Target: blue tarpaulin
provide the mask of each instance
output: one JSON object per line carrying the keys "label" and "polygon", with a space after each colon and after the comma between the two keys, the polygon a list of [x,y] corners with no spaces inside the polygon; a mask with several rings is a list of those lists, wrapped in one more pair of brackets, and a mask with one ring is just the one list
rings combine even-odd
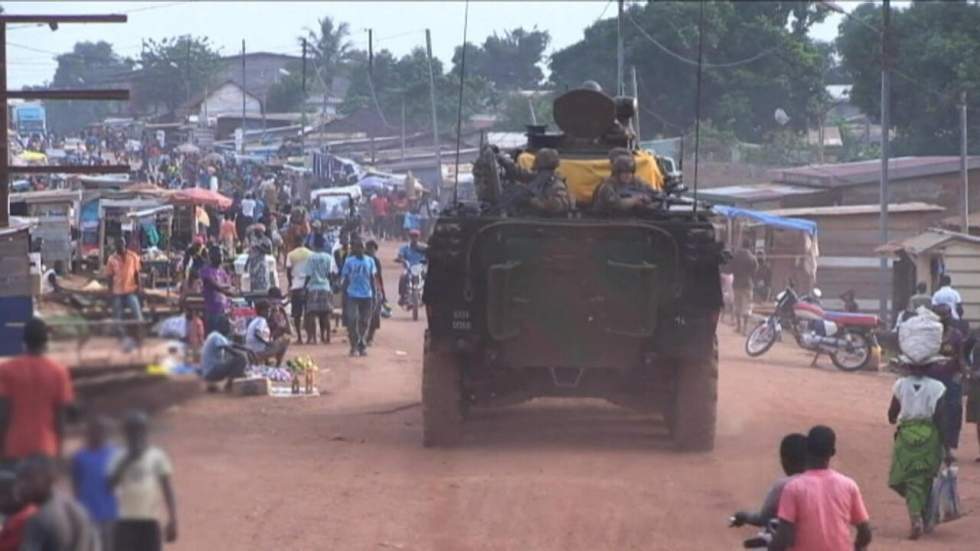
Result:
{"label": "blue tarpaulin", "polygon": [[803,219],[782,217],[763,212],[727,206],[716,205],[712,207],[712,211],[729,218],[735,218],[742,217],[751,219],[767,225],[780,228],[807,232],[812,236],[817,235],[817,223]]}

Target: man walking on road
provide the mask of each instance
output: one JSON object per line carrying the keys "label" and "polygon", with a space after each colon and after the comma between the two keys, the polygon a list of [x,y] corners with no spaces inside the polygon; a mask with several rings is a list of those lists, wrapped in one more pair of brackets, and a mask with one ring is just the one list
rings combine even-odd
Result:
{"label": "man walking on road", "polygon": [[138,254],[128,249],[124,238],[119,237],[115,241],[115,252],[107,260],[104,277],[109,279],[113,302],[113,318],[118,321],[122,321],[126,308],[130,311],[132,318],[137,321],[142,321],[141,307],[139,298],[142,293],[142,284],[140,278],[141,260]]}
{"label": "man walking on road", "polygon": [[[830,468],[830,461],[836,452],[836,436],[833,430],[825,426],[815,426],[808,433],[806,443],[809,469],[788,482],[782,491],[778,509],[779,527],[770,546],[770,551],[864,551],[870,543],[872,538],[867,511],[858,485],[851,479]],[[850,532],[851,525],[857,527],[857,535],[852,543]]]}
{"label": "man walking on road", "polygon": [[27,353],[0,365],[0,460],[8,464],[35,454],[58,458],[61,454],[65,422],[68,409],[74,400],[74,392],[68,371],[64,366],[44,356],[48,340],[48,328],[42,320],[36,318],[27,322],[24,328],[24,343]]}
{"label": "man walking on road", "polygon": [[366,339],[371,319],[373,300],[375,294],[375,277],[376,269],[374,260],[364,254],[364,244],[357,238],[351,245],[351,255],[346,259],[341,273],[343,292],[347,305],[348,325],[351,357],[359,353],[362,357],[367,355],[367,346]]}
{"label": "man walking on road", "polygon": [[753,278],[758,270],[758,261],[750,249],[751,244],[748,240],[744,240],[740,249],[737,250],[731,262],[731,271],[733,275],[734,304],[736,327],[736,331],[740,333],[748,330],[748,324],[752,307]]}

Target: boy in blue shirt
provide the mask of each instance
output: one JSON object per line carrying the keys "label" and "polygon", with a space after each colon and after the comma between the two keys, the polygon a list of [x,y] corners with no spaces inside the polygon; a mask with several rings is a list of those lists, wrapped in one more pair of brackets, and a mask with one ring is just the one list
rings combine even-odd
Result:
{"label": "boy in blue shirt", "polygon": [[103,417],[94,417],[89,420],[87,428],[85,446],[72,457],[72,478],[75,497],[83,505],[98,528],[103,544],[103,549],[108,549],[111,542],[111,529],[118,516],[117,502],[108,482],[108,469],[109,461],[117,451],[115,447],[108,443],[108,421]]}
{"label": "boy in blue shirt", "polygon": [[364,244],[359,238],[351,242],[351,255],[345,261],[341,273],[343,290],[346,303],[347,323],[349,333],[350,349],[350,356],[358,355],[367,356],[366,338],[371,321],[373,301],[375,294],[375,280],[376,268],[374,260],[364,254]]}

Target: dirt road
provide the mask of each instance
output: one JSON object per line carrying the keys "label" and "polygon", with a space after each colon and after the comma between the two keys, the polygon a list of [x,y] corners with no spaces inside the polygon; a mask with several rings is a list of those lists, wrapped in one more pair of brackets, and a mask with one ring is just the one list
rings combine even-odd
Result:
{"label": "dirt road", "polygon": [[[939,528],[935,535],[917,543],[905,542],[906,518],[902,501],[886,487],[891,431],[885,419],[892,376],[840,373],[829,366],[808,368],[809,358],[782,344],[759,361],[745,358],[741,340],[723,327],[718,444],[712,454],[682,455],[671,450],[663,429],[650,419],[596,401],[540,400],[516,408],[474,412],[463,447],[453,450],[428,450],[420,446],[419,386],[423,322],[413,322],[400,311],[382,329],[368,358],[348,359],[342,341],[326,347],[301,347],[297,351],[314,354],[330,371],[321,384],[329,392],[320,398],[235,398],[205,395],[157,419],[157,440],[174,457],[181,526],[180,550],[627,550],[735,550],[751,532],[726,528],[726,519],[735,509],[757,507],[765,490],[777,474],[776,445],[783,434],[823,422],[837,429],[839,440],[835,467],[855,478],[861,486],[873,519],[876,549],[975,549],[980,532],[980,464],[971,462],[978,452],[971,425],[964,431],[959,488],[971,517]],[[392,298],[397,271],[387,269]]]}

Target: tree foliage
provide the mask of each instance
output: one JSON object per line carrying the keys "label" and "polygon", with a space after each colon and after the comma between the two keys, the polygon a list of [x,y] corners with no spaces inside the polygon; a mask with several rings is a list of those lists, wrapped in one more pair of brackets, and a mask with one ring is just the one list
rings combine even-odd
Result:
{"label": "tree foliage", "polygon": [[[405,105],[406,127],[409,133],[431,129],[431,103],[428,59],[424,48],[418,47],[399,59],[387,50],[376,52],[370,65],[366,52],[356,51],[351,54],[349,64],[351,82],[342,109],[347,114],[364,108],[379,110],[394,134],[400,131],[402,101]],[[435,58],[431,61],[435,84],[437,117],[442,133],[454,129],[457,121],[459,85],[458,76],[444,73],[441,61]],[[493,97],[492,86],[485,78],[473,74],[464,81],[463,112],[464,118],[487,109],[489,105],[489,98]]]}
{"label": "tree foliage", "polygon": [[205,90],[219,63],[219,55],[207,37],[185,36],[167,38],[157,41],[150,39],[144,41],[139,61],[142,68],[140,77],[135,83],[134,93],[144,105],[163,105],[169,110],[173,110],[186,101]]}
{"label": "tree foliage", "polygon": [[[892,11],[891,72],[891,121],[896,131],[895,154],[951,154],[959,151],[959,113],[957,107],[960,91],[968,91],[968,109],[975,113],[980,107],[980,66],[974,61],[980,57],[980,5],[965,2],[949,3],[914,2],[906,9]],[[867,2],[857,8],[840,24],[837,47],[842,58],[842,66],[854,80],[850,100],[875,120],[880,112],[881,60],[881,8]],[[974,116],[968,132],[973,135],[980,131],[980,121]],[[970,152],[980,152],[980,146],[974,144]]]}
{"label": "tree foliage", "polygon": [[[772,115],[778,107],[790,115],[789,128],[799,132],[816,123],[825,107],[824,75],[831,66],[830,48],[820,46],[806,35],[810,27],[827,15],[812,2],[706,2],[705,7],[701,117],[722,130],[731,130],[743,141],[762,141],[781,128]],[[652,2],[627,8],[623,31],[626,67],[635,66],[638,74],[643,136],[676,135],[691,127],[695,120],[695,97],[697,75],[699,2]],[[551,79],[559,91],[580,86],[584,80],[596,80],[609,92],[616,94],[616,60],[617,21],[605,18],[586,28],[583,40],[551,55]]]}
{"label": "tree foliage", "polygon": [[[106,87],[106,83],[131,71],[133,62],[119,57],[107,41],[79,42],[75,44],[72,51],[56,57],[57,67],[50,85],[52,89],[89,89]],[[49,124],[52,130],[62,133],[77,130],[106,116],[113,108],[108,102],[84,101],[53,101],[46,102]]]}
{"label": "tree foliage", "polygon": [[331,84],[334,76],[343,70],[353,54],[352,48],[348,39],[350,32],[348,23],[336,23],[328,15],[319,20],[316,29],[308,29],[306,37],[307,45],[313,64],[313,70],[317,78],[328,93],[332,91]]}
{"label": "tree foliage", "polygon": [[[466,44],[466,57],[467,71],[468,75],[479,75],[489,80],[499,90],[509,91],[521,89],[535,89],[543,82],[544,75],[539,65],[550,42],[550,33],[534,28],[530,31],[520,28],[506,31],[502,37],[495,33],[487,37],[482,46]],[[452,61],[454,74],[458,75],[463,47],[456,47]]]}
{"label": "tree foliage", "polygon": [[[283,76],[269,88],[266,103],[266,110],[273,113],[293,112],[301,110],[303,106],[304,95],[303,84],[303,66],[301,61],[294,61],[286,64],[285,69],[289,74]],[[308,68],[306,78],[306,94],[321,92],[323,89],[318,78]]]}

